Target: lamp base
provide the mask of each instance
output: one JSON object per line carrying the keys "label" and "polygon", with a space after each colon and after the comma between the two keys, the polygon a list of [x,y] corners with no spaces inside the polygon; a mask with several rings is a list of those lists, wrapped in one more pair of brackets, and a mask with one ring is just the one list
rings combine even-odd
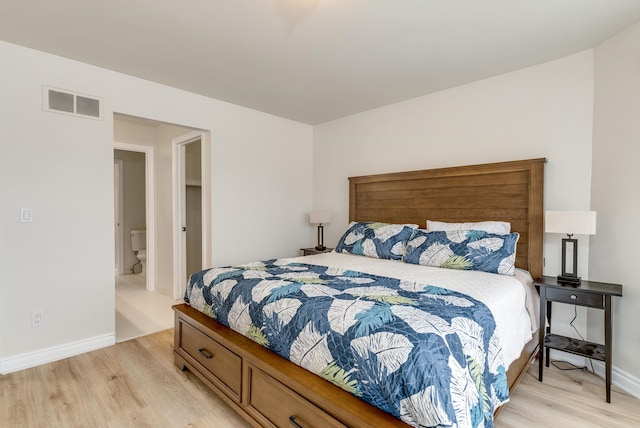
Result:
{"label": "lamp base", "polygon": [[326,247],[324,246],[323,233],[323,225],[319,223],[318,228],[318,244],[315,248],[315,250],[320,251],[325,251]]}
{"label": "lamp base", "polygon": [[581,277],[570,276],[562,275],[558,275],[557,277],[557,281],[559,284],[577,286],[581,284]]}

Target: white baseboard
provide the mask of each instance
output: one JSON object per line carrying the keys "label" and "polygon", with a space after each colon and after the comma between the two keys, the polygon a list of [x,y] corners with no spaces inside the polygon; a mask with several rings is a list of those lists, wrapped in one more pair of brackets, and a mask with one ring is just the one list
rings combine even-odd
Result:
{"label": "white baseboard", "polygon": [[[612,384],[633,396],[640,399],[640,379],[614,366],[613,365],[611,380]],[[568,362],[580,367],[585,366],[590,367],[587,358],[572,354],[554,350],[551,350],[551,360],[560,360]],[[592,360],[594,372],[603,379],[605,378],[605,362],[593,360]]]}
{"label": "white baseboard", "polygon": [[[612,384],[618,387],[636,398],[640,399],[640,379],[614,366],[612,368]],[[603,378],[605,377],[605,366],[604,362],[598,361],[594,361],[593,363],[596,374]]]}
{"label": "white baseboard", "polygon": [[110,346],[115,344],[115,334],[104,335],[82,340],[14,356],[0,359],[0,374],[5,374],[33,367],[67,358],[87,352]]}

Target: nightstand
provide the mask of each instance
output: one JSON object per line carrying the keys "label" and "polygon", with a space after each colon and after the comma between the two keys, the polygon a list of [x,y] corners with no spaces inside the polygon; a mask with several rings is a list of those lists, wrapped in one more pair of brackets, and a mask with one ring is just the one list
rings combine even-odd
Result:
{"label": "nightstand", "polygon": [[[546,366],[549,367],[549,357],[550,349],[555,349],[606,362],[605,363],[606,401],[610,402],[612,352],[612,319],[611,296],[622,296],[622,285],[582,280],[581,284],[577,286],[559,284],[555,277],[543,276],[534,281],[534,285],[539,287],[540,295],[539,361],[539,382],[543,381],[543,361],[546,357]],[[605,344],[603,345],[558,335],[550,333],[551,319],[551,302],[557,302],[600,309],[604,309]],[[547,318],[550,326],[544,329]]]}
{"label": "nightstand", "polygon": [[324,250],[316,250],[318,249],[311,247],[313,248],[302,248],[301,250],[304,256],[317,254],[326,253],[333,251],[333,248],[327,248]]}

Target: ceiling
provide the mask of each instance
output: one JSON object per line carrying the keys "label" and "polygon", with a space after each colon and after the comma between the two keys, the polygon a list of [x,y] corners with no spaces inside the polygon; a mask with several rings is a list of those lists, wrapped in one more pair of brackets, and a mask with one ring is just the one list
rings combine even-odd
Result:
{"label": "ceiling", "polygon": [[590,48],[640,20],[640,1],[636,0],[134,0],[89,1],[85,0],[0,0],[0,40],[40,50],[309,124],[316,124],[559,58]]}

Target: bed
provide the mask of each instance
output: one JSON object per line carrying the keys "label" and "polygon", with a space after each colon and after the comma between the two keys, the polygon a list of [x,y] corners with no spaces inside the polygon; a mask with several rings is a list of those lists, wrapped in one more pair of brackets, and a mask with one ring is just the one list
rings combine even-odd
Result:
{"label": "bed", "polygon": [[[228,316],[232,308],[224,313],[202,312],[191,307],[205,308],[202,292],[190,296],[191,304],[175,305],[174,362],[181,369],[189,369],[254,426],[350,426],[359,427],[408,426],[400,417],[414,426],[425,425],[424,420],[407,414],[406,408],[416,407],[416,402],[392,410],[380,404],[380,395],[360,391],[360,385],[372,383],[371,376],[357,382],[347,375],[355,373],[347,363],[337,365],[331,375],[341,377],[341,382],[331,382],[311,373],[313,361],[308,364],[285,352],[279,352],[278,345],[270,347],[298,364],[292,363],[265,347],[260,332],[239,334],[221,323],[230,324],[227,319],[242,320],[242,316]],[[542,274],[542,254],[544,158],[530,160],[357,177],[350,177],[349,221],[361,223],[415,224],[423,229],[426,219],[449,222],[507,221],[518,235],[515,266],[529,273],[518,270],[519,281],[525,282]],[[484,310],[492,306],[454,288],[456,283],[470,282],[469,271],[427,267],[417,264],[401,272],[395,271],[404,262],[393,260],[375,260],[358,255],[333,253],[296,259],[263,262],[245,266],[207,270],[192,277],[194,281],[209,282],[217,274],[216,287],[223,288],[239,275],[265,283],[275,271],[290,278],[296,271],[308,278],[310,273],[324,281],[330,279],[350,283],[344,288],[353,294],[353,280],[385,288],[387,280],[396,280],[403,291],[393,299],[404,299],[403,308],[412,307],[405,299],[437,301],[445,294],[448,301],[463,301],[462,306],[472,306],[479,319],[487,319]],[[511,349],[499,355],[508,354],[501,366],[497,357],[486,358],[494,367],[481,378],[502,382],[478,386],[487,396],[483,417],[471,411],[473,422],[456,420],[458,426],[490,426],[506,396],[502,385],[512,391],[537,351],[535,325],[530,325],[530,331],[519,335]],[[415,290],[426,291],[421,274],[428,269],[433,270],[439,286],[428,291],[436,293],[427,298],[416,295]],[[504,320],[487,330],[485,344],[505,335]],[[294,281],[268,289],[299,293],[301,281]],[[481,278],[500,277],[500,281],[515,280],[512,276],[480,272]],[[386,380],[398,369],[387,365],[380,378]],[[365,351],[354,357],[360,368],[368,361]],[[442,389],[456,390],[459,381],[447,380]],[[307,281],[305,290],[318,289],[317,283]],[[404,320],[401,309],[395,308],[394,314]],[[215,295],[239,293],[231,289]],[[507,325],[511,315],[496,314],[496,319],[507,316]],[[286,336],[280,330],[270,338]],[[460,347],[455,340],[448,348]],[[445,379],[438,373],[436,379]],[[332,344],[340,339],[331,338]]]}

